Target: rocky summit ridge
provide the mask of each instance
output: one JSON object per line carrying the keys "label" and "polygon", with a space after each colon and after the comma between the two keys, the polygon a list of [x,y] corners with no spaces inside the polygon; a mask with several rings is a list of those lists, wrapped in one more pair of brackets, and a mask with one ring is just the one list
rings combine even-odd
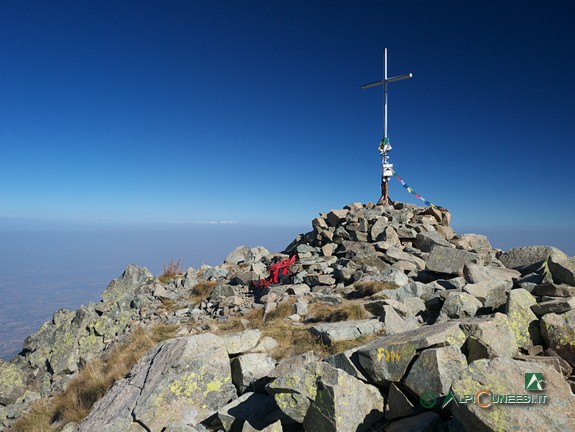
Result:
{"label": "rocky summit ridge", "polygon": [[[571,372],[575,364],[575,259],[550,246],[529,246],[503,251],[492,248],[487,237],[476,234],[457,235],[450,226],[449,212],[397,202],[393,206],[353,203],[340,210],[332,210],[311,221],[313,230],[296,238],[282,253],[271,253],[263,247],[238,246],[219,266],[203,266],[157,279],[147,269],[131,265],[103,291],[101,301],[72,311],[61,310],[25,340],[22,351],[8,362],[0,362],[0,430],[24,430],[22,421],[44,401],[49,405],[82,371],[143,330],[168,325],[171,337],[154,345],[94,403],[87,417],[65,422],[59,415],[50,419],[52,430],[121,432],[264,431],[504,431],[572,430],[575,420],[575,380]],[[297,254],[297,260],[277,284],[255,289],[251,282],[267,277],[270,264]]]}

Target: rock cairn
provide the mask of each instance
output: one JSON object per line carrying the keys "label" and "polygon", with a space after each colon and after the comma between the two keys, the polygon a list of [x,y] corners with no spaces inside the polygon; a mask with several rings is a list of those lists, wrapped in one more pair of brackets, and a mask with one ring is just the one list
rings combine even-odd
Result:
{"label": "rock cairn", "polygon": [[[311,232],[298,236],[282,253],[274,254],[261,247],[241,246],[231,252],[220,266],[193,268],[163,283],[144,268],[131,265],[105,289],[101,301],[73,311],[60,310],[24,343],[23,350],[9,362],[0,362],[0,431],[28,410],[31,401],[60,392],[79,369],[130,336],[134,329],[162,323],[178,326],[177,337],[160,343],[145,354],[124,378],[115,383],[82,423],[66,425],[66,431],[343,431],[458,431],[571,430],[575,421],[575,380],[571,372],[575,364],[575,259],[550,246],[529,246],[503,251],[492,248],[486,236],[475,234],[458,235],[451,229],[449,212],[397,203],[392,207],[353,203],[340,210],[333,210],[313,220]],[[283,307],[290,311],[282,323],[312,334],[325,347],[351,342],[344,350],[324,358],[311,350],[279,359],[274,354],[281,342],[250,326],[249,314],[260,310],[264,319]],[[266,276],[269,264],[297,253],[298,260],[281,284],[254,291],[250,283]],[[356,305],[365,313],[364,318],[325,322],[313,315],[314,304],[331,306]],[[219,325],[238,318],[246,329],[226,334],[218,332]]]}

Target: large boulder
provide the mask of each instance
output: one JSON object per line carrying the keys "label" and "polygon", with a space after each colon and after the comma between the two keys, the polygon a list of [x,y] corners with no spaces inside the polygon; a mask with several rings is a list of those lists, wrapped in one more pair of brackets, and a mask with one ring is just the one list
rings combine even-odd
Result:
{"label": "large boulder", "polygon": [[571,258],[563,257],[553,256],[549,258],[548,263],[549,269],[552,275],[553,281],[558,284],[566,284],[571,286],[575,286],[575,257]]}
{"label": "large boulder", "polygon": [[477,254],[462,250],[439,246],[435,246],[432,250],[426,264],[426,270],[437,273],[463,276],[463,269],[466,263],[473,262],[477,262],[478,258]]}
{"label": "large boulder", "polygon": [[0,404],[4,405],[8,405],[13,403],[27,391],[27,385],[28,377],[24,370],[23,370],[14,364],[0,360]]}
{"label": "large boulder", "polygon": [[261,430],[271,424],[265,418],[277,408],[275,401],[269,396],[252,392],[248,392],[218,410],[217,414],[223,428],[226,432],[240,430],[246,423],[257,430]]}
{"label": "large boulder", "polygon": [[215,335],[207,333],[178,339],[172,339],[161,343],[147,352],[136,364],[124,379],[117,382],[94,406],[89,416],[79,425],[77,432],[90,432],[94,431],[109,432],[129,430],[133,423],[138,423],[151,432],[160,432],[172,422],[185,421],[186,424],[196,425],[212,415],[236,396],[236,390],[232,383],[229,358],[223,341]]}
{"label": "large boulder", "polygon": [[479,358],[509,357],[513,357],[517,354],[518,348],[515,335],[510,325],[507,315],[500,313],[496,313],[492,316],[471,318],[463,321],[459,325],[468,338],[467,345],[470,362]]}
{"label": "large boulder", "polygon": [[357,351],[358,361],[370,380],[377,384],[383,384],[400,381],[418,350],[433,346],[438,347],[452,345],[460,348],[466,339],[457,322],[443,322],[437,324],[393,335],[381,337],[365,345]]}
{"label": "large boulder", "polygon": [[467,367],[467,362],[459,347],[455,346],[445,346],[447,347],[433,348],[425,350],[421,353],[411,368],[404,384],[420,397],[428,392],[438,397],[446,396],[453,381],[458,377],[463,369]]}
{"label": "large boulder", "polygon": [[332,345],[337,342],[345,340],[356,339],[363,335],[368,335],[376,333],[384,329],[384,324],[378,320],[374,319],[366,319],[364,320],[356,320],[328,323],[317,324],[310,328],[311,333],[321,338],[326,345]]}
{"label": "large boulder", "polygon": [[309,364],[302,368],[277,379],[267,387],[270,394],[274,396],[277,404],[283,412],[298,423],[303,423],[305,430],[330,431],[340,430],[345,431],[361,431],[367,429],[375,421],[383,415],[384,407],[384,398],[376,387],[366,384],[343,371],[323,362]]}
{"label": "large boulder", "polygon": [[506,313],[508,317],[510,325],[515,335],[518,347],[527,350],[534,345],[538,345],[542,342],[539,326],[539,321],[537,317],[530,308],[537,303],[535,298],[525,289],[515,289],[510,292],[506,306]]}
{"label": "large boulder", "polygon": [[464,267],[464,275],[466,280],[470,283],[491,282],[495,281],[508,282],[508,287],[512,288],[514,280],[518,279],[522,274],[516,270],[501,267],[489,266],[485,266],[474,263],[467,263]]}
{"label": "large boulder", "polygon": [[508,250],[499,257],[500,261],[505,265],[505,267],[517,270],[524,274],[539,270],[546,261],[550,258],[556,259],[554,258],[562,259],[567,257],[563,252],[556,248],[551,246],[525,246]]}
{"label": "large boulder", "polygon": [[[492,404],[487,409],[475,403],[451,403],[450,407],[456,418],[470,431],[484,432],[499,431],[565,431],[572,430],[575,423],[575,398],[568,383],[564,379],[561,374],[551,367],[538,363],[520,361],[507,358],[496,358],[492,360],[481,359],[473,362],[452,385],[452,392],[457,400],[464,400],[466,396],[475,397],[481,391],[488,392],[479,397],[481,405]],[[543,392],[526,390],[526,374],[541,373],[544,381]],[[493,397],[499,400],[508,395],[514,395],[514,404],[493,403]],[[527,403],[518,401],[534,399],[541,402],[539,395],[546,395],[546,403]]]}
{"label": "large boulder", "polygon": [[545,341],[549,347],[557,352],[560,356],[566,360],[573,366],[575,366],[575,310],[571,310],[561,315],[553,313],[548,314],[542,317],[541,322],[541,333]]}

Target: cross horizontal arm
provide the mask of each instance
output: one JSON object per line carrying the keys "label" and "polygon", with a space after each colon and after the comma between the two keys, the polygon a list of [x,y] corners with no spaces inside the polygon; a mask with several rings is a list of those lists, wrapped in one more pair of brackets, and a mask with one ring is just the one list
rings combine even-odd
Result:
{"label": "cross horizontal arm", "polygon": [[409,74],[404,74],[399,76],[388,78],[384,80],[378,81],[371,83],[366,84],[361,86],[362,89],[370,88],[376,86],[389,83],[398,81],[406,79],[413,77],[413,73],[407,73]]}

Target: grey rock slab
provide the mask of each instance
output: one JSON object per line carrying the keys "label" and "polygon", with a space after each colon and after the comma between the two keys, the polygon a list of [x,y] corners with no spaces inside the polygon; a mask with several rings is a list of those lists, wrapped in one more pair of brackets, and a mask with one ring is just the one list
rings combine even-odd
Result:
{"label": "grey rock slab", "polygon": [[388,243],[388,244],[397,246],[401,245],[401,242],[396,230],[391,226],[387,226],[383,231],[383,235],[381,239],[382,240]]}
{"label": "grey rock slab", "polygon": [[572,366],[575,366],[575,310],[572,310],[560,315],[553,313],[547,314],[541,318],[541,333],[547,345]]}
{"label": "grey rock slab", "polygon": [[426,270],[442,274],[463,275],[463,269],[465,264],[471,262],[477,262],[478,258],[476,254],[461,250],[439,246],[435,246],[431,252],[425,267]]}
{"label": "grey rock slab", "polygon": [[515,335],[517,343],[520,348],[528,349],[534,345],[540,345],[542,341],[539,329],[539,321],[537,317],[530,308],[537,303],[535,298],[525,289],[519,288],[510,291],[506,305],[505,312],[508,317],[510,325]]}
{"label": "grey rock slab", "polygon": [[476,283],[468,284],[463,288],[463,290],[479,300],[482,303],[483,307],[497,309],[505,304],[507,300],[507,296],[510,290],[510,286],[506,281],[494,280],[492,281],[485,281]]}
{"label": "grey rock slab", "polygon": [[236,391],[231,381],[231,374],[229,360],[223,341],[213,334],[206,333],[184,338],[173,339],[160,343],[146,353],[136,364],[125,378],[115,383],[105,396],[94,405],[90,414],[78,427],[78,432],[88,432],[97,431],[112,432],[128,430],[133,420],[145,426],[150,432],[159,432],[172,422],[183,421],[187,424],[196,424],[206,419],[236,396]]}
{"label": "grey rock slab", "polygon": [[406,320],[399,315],[392,306],[384,305],[382,308],[382,313],[380,317],[381,322],[383,322],[386,335],[398,334],[406,331],[416,329],[420,326],[417,325],[417,320]]}
{"label": "grey rock slab", "polygon": [[447,296],[439,314],[449,318],[459,318],[472,317],[476,315],[477,311],[482,305],[481,301],[480,301],[469,293],[463,292],[450,291]]}
{"label": "grey rock slab", "polygon": [[265,377],[275,368],[276,364],[275,360],[266,353],[249,353],[238,356],[232,359],[231,363],[232,381],[240,394],[242,393],[258,380]]}
{"label": "grey rock slab", "polygon": [[490,266],[486,266],[474,263],[467,263],[464,267],[464,271],[463,273],[467,282],[475,284],[475,283],[500,281],[504,281],[508,282],[508,287],[512,288],[514,280],[520,278],[521,274],[516,270],[500,267]]}
{"label": "grey rock slab", "polygon": [[556,248],[551,246],[526,246],[522,247],[510,249],[503,253],[499,258],[502,263],[508,268],[516,269],[524,275],[533,271],[537,271],[549,258],[557,258],[562,259],[568,257],[563,252]]}
{"label": "grey rock slab", "polygon": [[467,362],[459,347],[453,346],[448,346],[444,347],[427,349],[420,353],[410,370],[403,383],[417,395],[421,396],[425,393],[431,393],[439,397],[446,396],[452,383],[460,374],[463,369],[467,367]]}
{"label": "grey rock slab", "polygon": [[389,262],[406,261],[412,263],[417,266],[418,269],[424,269],[426,265],[426,261],[418,257],[409,253],[405,252],[394,246],[390,246],[385,253],[386,253],[386,257],[391,261]]}
{"label": "grey rock slab", "polygon": [[307,412],[303,422],[304,430],[312,431],[353,431],[360,432],[368,430],[372,424],[384,416],[384,398],[376,387],[363,382],[336,368],[337,375],[327,374],[318,382],[316,395]]}
{"label": "grey rock slab", "polygon": [[303,284],[298,284],[292,285],[287,289],[287,293],[291,295],[295,295],[296,297],[300,297],[311,292],[311,288],[307,285],[302,283]]}
{"label": "grey rock slab", "polygon": [[433,432],[438,430],[437,427],[441,421],[441,417],[433,411],[426,411],[415,416],[407,417],[403,419],[392,422],[391,424],[385,427],[384,432]]}
{"label": "grey rock slab", "polygon": [[419,350],[433,346],[446,346],[450,345],[461,347],[467,338],[459,327],[458,323],[454,321],[448,321],[429,326],[423,326],[418,329],[397,334],[381,337],[363,346],[357,351],[359,363],[371,381],[376,384],[382,384],[390,382],[399,382],[404,375],[417,350]]}
{"label": "grey rock slab", "polygon": [[[572,430],[575,423],[575,398],[569,385],[559,373],[551,367],[538,363],[527,362],[505,358],[497,358],[490,360],[483,359],[473,362],[452,385],[453,394],[459,399],[467,395],[476,395],[479,391],[488,389],[493,395],[512,395],[521,394],[534,395],[545,394],[548,400],[543,404],[492,404],[487,410],[474,403],[450,403],[451,411],[467,430],[481,432],[500,430],[505,431],[565,431]],[[544,381],[544,393],[525,391],[525,373],[542,373]],[[482,401],[486,403],[486,395]]]}
{"label": "grey rock slab", "polygon": [[213,290],[210,296],[210,301],[213,303],[217,303],[226,297],[236,296],[237,294],[232,286],[223,284],[224,285],[217,285]]}
{"label": "grey rock slab", "polygon": [[344,222],[348,213],[348,210],[332,210],[327,214],[326,219],[327,224],[331,227],[335,227],[337,226],[342,222]]}
{"label": "grey rock slab", "polygon": [[468,344],[471,337],[481,342],[486,350],[486,354],[489,358],[498,357],[514,357],[518,351],[518,347],[514,333],[506,314],[496,313],[492,316],[478,317],[462,320],[460,326],[462,330],[468,338]]}
{"label": "grey rock slab", "polygon": [[575,297],[575,287],[563,284],[545,283],[537,285],[532,289],[531,293],[536,296],[566,297]]}
{"label": "grey rock slab", "polygon": [[277,378],[284,375],[287,375],[305,366],[305,365],[319,361],[321,359],[312,351],[308,351],[306,352],[295,356],[280,360],[273,371],[268,374],[268,377],[273,378]]}
{"label": "grey rock slab", "polygon": [[385,415],[386,419],[392,420],[398,418],[413,415],[416,411],[414,406],[404,393],[393,383],[390,386],[386,402]]}
{"label": "grey rock slab", "polygon": [[415,247],[424,252],[430,252],[436,246],[442,246],[450,248],[455,248],[455,246],[447,241],[443,236],[436,231],[429,231],[431,232],[418,233],[413,243]]}
{"label": "grey rock slab", "polygon": [[379,217],[374,223],[371,228],[370,233],[370,237],[373,242],[377,242],[378,241],[383,240],[384,234],[383,234],[385,229],[388,225],[388,220],[384,217]]}
{"label": "grey rock slab", "polygon": [[333,366],[344,371],[350,375],[355,377],[365,382],[369,381],[364,373],[362,368],[359,363],[357,351],[362,347],[358,346],[326,358],[324,361]]}
{"label": "grey rock slab", "polygon": [[354,320],[339,322],[318,324],[311,327],[310,330],[314,335],[321,337],[323,342],[328,345],[332,345],[337,342],[345,340],[356,339],[361,336],[377,333],[385,328],[383,323],[375,319],[367,319],[365,320]]}
{"label": "grey rock slab", "polygon": [[245,422],[249,422],[251,426],[260,430],[269,425],[265,422],[264,418],[278,407],[273,398],[269,396],[252,392],[248,392],[218,410],[217,415],[225,431],[228,432],[236,430],[240,430]]}
{"label": "grey rock slab", "polygon": [[17,365],[0,360],[0,404],[5,405],[9,405],[15,402],[26,392],[28,378],[26,372],[19,367]]}
{"label": "grey rock slab", "polygon": [[425,301],[418,297],[407,297],[402,299],[401,300],[401,301],[410,312],[411,314],[416,315],[426,310]]}
{"label": "grey rock slab", "polygon": [[248,261],[248,256],[251,249],[247,246],[243,245],[239,246],[229,253],[224,260],[224,264],[225,263],[236,265]]}
{"label": "grey rock slab", "polygon": [[538,316],[542,316],[546,314],[551,313],[561,314],[571,310],[575,308],[575,297],[558,299],[557,299],[540,302],[536,304],[531,307],[532,311]]}
{"label": "grey rock slab", "polygon": [[241,332],[221,335],[220,337],[224,344],[229,355],[235,355],[248,352],[252,350],[257,346],[261,336],[260,330],[256,329],[249,329]]}
{"label": "grey rock slab", "polygon": [[548,266],[552,276],[553,282],[560,284],[566,284],[571,286],[575,286],[575,257],[569,258],[563,257],[553,256],[548,259]]}
{"label": "grey rock slab", "polygon": [[371,279],[382,282],[392,282],[399,287],[409,283],[409,279],[401,270],[394,268],[390,268],[383,271],[378,274]]}

